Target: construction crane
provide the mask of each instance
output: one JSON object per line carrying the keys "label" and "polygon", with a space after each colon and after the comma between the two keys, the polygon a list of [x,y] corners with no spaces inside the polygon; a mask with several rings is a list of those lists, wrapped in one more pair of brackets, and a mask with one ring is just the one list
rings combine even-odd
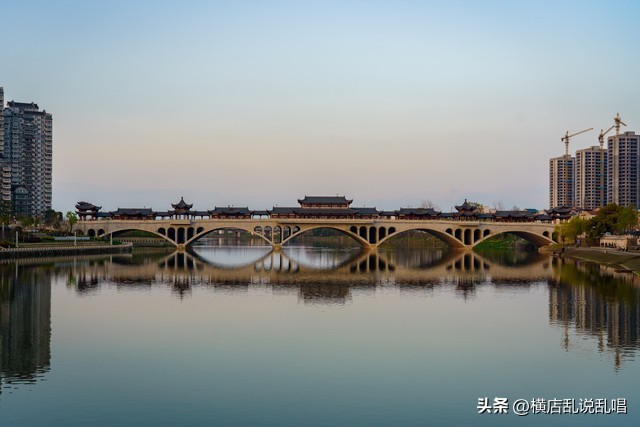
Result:
{"label": "construction crane", "polygon": [[590,128],[584,130],[570,134],[568,130],[566,133],[560,140],[565,143],[565,168],[564,166],[565,171],[564,188],[563,190],[565,203],[569,201],[569,146],[570,138],[586,132],[594,129]]}
{"label": "construction crane", "polygon": [[616,126],[613,125],[605,131],[602,128],[598,137],[600,148],[600,168],[599,172],[600,178],[600,193],[601,198],[600,203],[600,208],[605,206],[604,181],[604,155],[603,151],[604,137]]}
{"label": "construction crane", "polygon": [[607,131],[605,131],[601,129],[601,131],[598,137],[601,151],[603,149],[604,139],[604,138],[615,126],[616,125],[612,125]]}
{"label": "construction crane", "polygon": [[578,132],[576,132],[570,135],[568,130],[566,133],[561,139],[561,141],[565,143],[565,160],[569,160],[569,144],[570,138],[586,132],[592,130],[593,130],[593,128],[589,128]]}
{"label": "construction crane", "polygon": [[627,126],[621,119],[619,115],[619,113],[618,112],[614,118],[615,125],[614,125],[616,129],[616,136],[620,135],[619,134],[620,126],[621,124],[625,126]]}

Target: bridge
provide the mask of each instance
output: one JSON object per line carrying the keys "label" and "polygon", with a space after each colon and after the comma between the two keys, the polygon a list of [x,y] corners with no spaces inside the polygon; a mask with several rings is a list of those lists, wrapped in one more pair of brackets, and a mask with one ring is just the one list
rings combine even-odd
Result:
{"label": "bridge", "polygon": [[514,234],[527,240],[538,247],[554,243],[554,227],[553,221],[568,217],[569,211],[554,210],[541,214],[524,211],[497,211],[493,213],[481,213],[476,205],[466,201],[456,208],[457,212],[443,213],[430,208],[402,208],[392,211],[379,211],[375,208],[351,206],[352,201],[342,196],[306,196],[298,201],[301,207],[274,207],[270,210],[252,211],[247,208],[217,207],[213,210],[202,211],[192,210],[193,205],[185,202],[183,198],[172,206],[172,211],[158,212],[148,208],[126,208],[108,212],[100,212],[101,207],[83,201],[76,205],[80,219],[73,229],[91,237],[104,237],[127,231],[143,231],[161,237],[180,250],[187,248],[207,234],[221,230],[243,231],[262,239],[276,250],[302,234],[317,229],[329,229],[336,230],[352,238],[365,248],[375,248],[398,235],[414,230],[427,232],[454,248],[469,249],[489,238],[506,233]]}
{"label": "bridge", "polygon": [[277,250],[296,237],[314,229],[329,229],[336,230],[353,239],[365,248],[375,248],[394,237],[410,231],[424,231],[438,238],[453,248],[470,249],[489,238],[507,233],[513,234],[530,242],[537,247],[553,244],[554,224],[547,222],[499,222],[476,220],[471,221],[434,219],[430,220],[372,219],[268,218],[264,219],[250,218],[248,219],[183,219],[131,220],[105,219],[80,221],[74,225],[74,230],[92,237],[105,237],[127,231],[142,231],[153,234],[164,239],[179,250],[184,250],[209,233],[220,230],[228,230],[243,231],[260,238]]}

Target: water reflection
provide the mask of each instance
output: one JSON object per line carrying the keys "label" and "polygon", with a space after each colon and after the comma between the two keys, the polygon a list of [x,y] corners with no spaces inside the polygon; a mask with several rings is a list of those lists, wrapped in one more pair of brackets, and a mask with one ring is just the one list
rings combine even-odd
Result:
{"label": "water reflection", "polygon": [[628,272],[624,272],[608,267],[572,260],[554,260],[553,276],[549,281],[549,319],[552,324],[563,329],[564,333],[562,344],[567,351],[580,344],[573,341],[568,330],[572,329],[580,335],[596,338],[599,352],[611,352],[614,356],[614,363],[617,370],[625,359],[633,359],[640,344],[640,289],[638,285],[638,277]]}
{"label": "water reflection", "polygon": [[0,268],[0,393],[16,384],[34,383],[50,369],[51,319],[51,292],[49,271],[46,267],[28,268],[23,268],[16,265],[11,268]]}
{"label": "water reflection", "polygon": [[300,246],[281,251],[269,251],[262,247],[199,247],[192,253],[182,252],[110,256],[107,261],[103,258],[77,259],[69,273],[68,285],[76,288],[78,294],[91,295],[102,285],[114,285],[120,290],[135,289],[150,289],[154,285],[167,285],[178,298],[191,297],[193,287],[206,286],[231,292],[246,292],[249,286],[258,284],[268,286],[277,292],[297,292],[300,301],[306,304],[344,304],[352,301],[351,291],[388,286],[395,287],[404,293],[413,293],[442,285],[453,286],[457,295],[465,299],[474,298],[477,285],[523,288],[551,277],[549,258],[533,252],[519,257],[517,263],[486,257],[477,253],[439,250],[365,251],[348,249],[342,250]]}
{"label": "water reflection", "polygon": [[561,347],[569,351],[581,345],[575,335],[590,337],[601,353],[613,355],[613,364],[617,370],[625,361],[633,359],[640,345],[640,294],[637,276],[586,263],[555,259],[535,253],[521,253],[505,257],[501,254],[429,250],[378,251],[340,250],[301,246],[275,252],[259,247],[217,248],[199,247],[193,253],[165,252],[43,259],[24,259],[0,264],[0,393],[16,384],[36,382],[50,369],[51,327],[51,282],[61,281],[80,298],[100,298],[99,291],[102,287],[111,287],[123,292],[139,291],[148,292],[155,288],[165,287],[179,299],[196,298],[198,288],[233,294],[249,294],[252,289],[267,289],[275,295],[295,295],[302,305],[321,305],[336,306],[354,304],[364,295],[372,295],[392,289],[408,297],[447,289],[459,299],[474,300],[487,288],[500,293],[520,293],[532,287],[548,286],[548,323],[562,331]]}

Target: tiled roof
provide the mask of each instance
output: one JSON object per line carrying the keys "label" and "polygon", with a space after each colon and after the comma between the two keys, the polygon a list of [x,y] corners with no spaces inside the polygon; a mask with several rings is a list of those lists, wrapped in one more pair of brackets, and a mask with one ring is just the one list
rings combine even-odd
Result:
{"label": "tiled roof", "polygon": [[140,216],[155,215],[156,213],[150,208],[119,208],[115,211],[109,212],[113,215],[134,216]]}
{"label": "tiled roof", "polygon": [[348,208],[297,208],[295,211],[296,214],[301,215],[335,215],[333,216],[342,215],[353,216],[358,214],[358,211]]}
{"label": "tiled roof", "polygon": [[80,201],[75,205],[76,209],[81,210],[99,210],[102,208],[97,206],[96,206],[91,203],[83,201]]}
{"label": "tiled roof", "polygon": [[436,216],[441,213],[431,208],[401,208],[395,212],[399,215],[405,215],[426,216]]}
{"label": "tiled roof", "polygon": [[193,204],[187,204],[184,200],[182,196],[181,199],[177,204],[172,204],[172,207],[175,209],[184,209],[188,210],[192,208]]}
{"label": "tiled roof", "polygon": [[217,214],[228,215],[250,215],[252,211],[249,211],[248,207],[218,207],[216,206],[214,210],[209,210],[208,212],[213,215]]}
{"label": "tiled roof", "polygon": [[350,209],[356,210],[361,215],[376,215],[380,214],[380,210],[379,212],[375,207],[351,207]]}
{"label": "tiled roof", "polygon": [[297,207],[273,207],[272,209],[267,211],[270,214],[281,214],[279,215],[286,214],[293,214],[297,213],[295,211],[301,208]]}
{"label": "tiled roof", "polygon": [[298,199],[298,203],[319,204],[350,204],[353,200],[348,200],[343,196],[306,196],[306,194],[304,199]]}

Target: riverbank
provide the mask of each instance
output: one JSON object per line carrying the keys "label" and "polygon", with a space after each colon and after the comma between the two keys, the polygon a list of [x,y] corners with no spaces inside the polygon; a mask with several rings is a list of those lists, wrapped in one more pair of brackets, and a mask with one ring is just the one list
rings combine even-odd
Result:
{"label": "riverbank", "polygon": [[620,269],[626,270],[634,273],[640,275],[640,252],[628,252],[596,247],[567,247],[561,254],[561,256],[597,263]]}
{"label": "riverbank", "polygon": [[117,245],[101,244],[96,243],[90,244],[81,244],[74,246],[72,243],[67,245],[32,245],[16,248],[11,248],[0,250],[0,259],[8,259],[19,258],[61,256],[77,255],[100,254],[126,253],[131,252],[133,246],[130,242]]}

